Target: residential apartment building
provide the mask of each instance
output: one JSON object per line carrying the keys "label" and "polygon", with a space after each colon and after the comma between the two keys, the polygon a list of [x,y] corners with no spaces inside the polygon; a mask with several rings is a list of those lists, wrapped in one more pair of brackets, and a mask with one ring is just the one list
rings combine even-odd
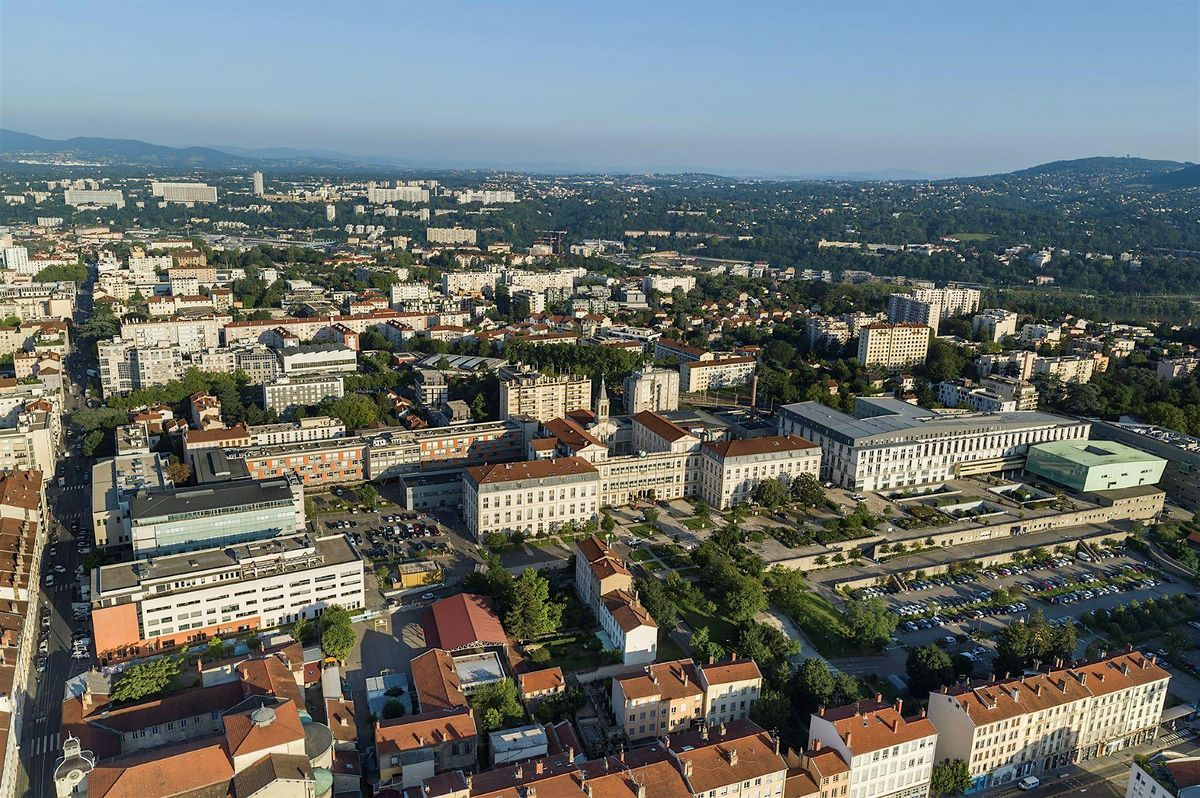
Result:
{"label": "residential apartment building", "polygon": [[592,382],[588,377],[570,375],[548,376],[530,369],[504,367],[499,371],[499,409],[502,420],[521,415],[528,415],[540,421],[563,417],[573,410],[590,408],[592,397]]}
{"label": "residential apartment building", "polygon": [[680,389],[685,392],[694,393],[744,385],[750,382],[754,374],[757,361],[752,357],[728,357],[716,359],[687,362],[680,365]]}
{"label": "residential apartment building", "polygon": [[474,466],[467,469],[463,479],[463,514],[468,530],[478,542],[491,533],[540,535],[554,530],[566,523],[579,524],[597,518],[601,493],[599,473],[592,464],[579,457]]}
{"label": "residential apartment building", "polygon": [[161,385],[183,378],[183,357],[179,346],[169,344],[141,347],[130,341],[118,337],[112,340],[98,343],[98,368],[102,389],[105,396],[120,394],[155,385]]}
{"label": "residential apartment building", "polygon": [[778,479],[787,484],[803,473],[818,477],[821,471],[822,451],[818,444],[790,434],[704,443],[700,448],[700,497],[712,507],[723,510],[752,499],[754,491],[761,482],[770,479]]}
{"label": "residential apartment building", "polygon": [[441,228],[429,227],[426,232],[428,242],[437,244],[458,245],[469,245],[474,246],[477,242],[477,231],[473,229],[456,228]]}
{"label": "residential apartment building", "polygon": [[846,321],[828,316],[809,316],[806,325],[810,349],[818,351],[827,350],[836,350],[846,345],[856,333]]}
{"label": "residential apartment building", "polygon": [[38,283],[14,285],[0,285],[0,317],[14,317],[24,322],[47,321],[55,320],[70,321],[73,317],[75,306],[76,289],[74,283],[68,282],[59,283]]}
{"label": "residential apartment building", "polygon": [[290,474],[282,478],[259,481],[246,479],[193,487],[163,487],[138,491],[129,498],[129,531],[135,557],[149,557],[201,549],[206,549],[295,534],[304,530],[306,521],[303,486],[297,477]]}
{"label": "residential apartment building", "polygon": [[393,788],[397,789],[420,788],[421,783],[439,774],[455,771],[473,771],[478,761],[478,732],[471,707],[463,707],[375,722],[374,740],[379,766],[379,780],[375,788]]}
{"label": "residential apartment building", "polygon": [[1183,358],[1166,358],[1159,360],[1156,366],[1156,373],[1162,379],[1169,381],[1192,375],[1200,364],[1200,358],[1194,357],[1185,357]]}
{"label": "residential apartment building", "polygon": [[300,407],[314,406],[327,399],[341,399],[344,395],[344,385],[342,376],[311,375],[302,377],[279,377],[274,382],[263,384],[263,397],[265,409],[284,414]]}
{"label": "residential apartment building", "polygon": [[747,719],[761,692],[762,676],[754,660],[745,659],[699,665],[691,659],[645,665],[644,673],[613,679],[610,708],[631,740],[647,737],[661,737],[681,731],[689,731],[701,721],[711,730]]}
{"label": "residential apartment building", "polygon": [[929,326],[936,335],[942,319],[973,313],[979,310],[981,292],[977,289],[951,286],[943,288],[917,288],[910,294],[893,294],[889,299],[888,321],[893,323],[902,322],[914,323]]}
{"label": "residential apartment building", "polygon": [[698,361],[715,359],[715,355],[706,350],[691,346],[681,341],[663,338],[657,338],[654,343],[654,360],[660,360],[673,358],[681,364]]}
{"label": "residential apartment building", "polygon": [[1029,444],[1088,438],[1089,423],[1034,411],[943,416],[896,399],[858,398],[853,416],[811,401],[784,406],[779,413],[779,432],[797,435],[818,444],[822,450],[821,479],[855,490],[870,491],[936,482],[972,474],[1023,468]]}
{"label": "residential apartment building", "polygon": [[629,415],[634,415],[643,411],[659,412],[677,410],[679,405],[680,375],[677,370],[647,366],[631,372],[624,382],[625,412]]}
{"label": "residential apartment building", "polygon": [[278,353],[284,375],[291,378],[317,375],[324,376],[357,372],[357,351],[337,343],[322,343],[283,347]]}
{"label": "residential apartment building", "polygon": [[395,202],[428,203],[430,196],[429,190],[418,186],[377,187],[371,186],[367,191],[367,201],[372,204],[383,204]]}
{"label": "residential apartment building", "polygon": [[929,695],[929,719],[938,729],[937,760],[960,759],[967,763],[973,781],[972,791],[1005,785],[1028,775],[1039,775],[1077,762],[1108,754],[1155,739],[1171,675],[1155,662],[1154,656],[1131,651],[1072,666],[1056,663],[1044,673],[947,688]]}
{"label": "residential apartment building", "polygon": [[94,208],[111,206],[119,209],[125,207],[125,201],[123,192],[119,190],[102,190],[68,189],[64,191],[64,204],[78,208]]}
{"label": "residential apartment building", "polygon": [[1096,370],[1097,358],[1091,355],[1065,355],[1056,357],[1039,357],[1034,361],[1033,374],[1055,377],[1063,383],[1087,384]]}
{"label": "residential apartment building", "polygon": [[984,378],[980,383],[965,379],[960,379],[945,381],[938,385],[937,401],[949,409],[964,406],[976,411],[989,413],[1032,410],[1036,409],[1039,395],[1037,389],[1030,383],[1010,377],[997,376]]}
{"label": "residential apartment building", "polygon": [[864,326],[860,331],[857,355],[860,364],[865,367],[877,366],[886,370],[896,372],[920,363],[924,363],[927,357],[931,328],[926,325],[917,323],[877,323]]}
{"label": "residential apartment building", "polygon": [[188,204],[217,202],[217,189],[204,183],[169,182],[155,181],[151,185],[151,192],[153,196],[161,198],[164,203],[177,203]]}
{"label": "residential apartment building", "polygon": [[877,694],[874,700],[819,711],[810,717],[809,747],[819,742],[822,747],[836,751],[849,766],[848,798],[924,798],[928,795],[940,730],[924,715],[906,718],[902,714],[902,703],[888,704]]}
{"label": "residential apartment building", "polygon": [[576,543],[576,590],[581,599],[595,614],[612,649],[622,652],[622,662],[626,665],[653,663],[657,654],[658,625],[640,603],[633,585],[633,578],[625,563],[596,536],[593,535]]}
{"label": "residential apartment building", "polygon": [[304,418],[295,422],[253,426],[248,428],[252,446],[267,446],[342,438],[346,435],[345,425],[339,419],[322,416]]}
{"label": "residential apartment building", "polygon": [[1017,326],[1018,314],[1004,309],[990,308],[982,311],[973,318],[973,333],[977,339],[981,339],[990,342],[998,342],[1007,337],[1015,337],[1017,333]]}
{"label": "residential apartment building", "polygon": [[177,345],[183,355],[190,356],[205,350],[222,346],[222,335],[225,327],[232,322],[229,316],[214,315],[210,316],[157,319],[145,321],[123,321],[119,338],[132,342],[136,347],[154,347],[164,344]]}
{"label": "residential apartment building", "polygon": [[267,629],[293,623],[300,617],[315,618],[331,603],[354,610],[364,606],[363,561],[342,535],[320,538],[298,535],[104,566],[91,571],[92,618],[96,650],[102,662],[144,656],[218,636],[231,636],[254,629]]}
{"label": "residential apartment building", "polygon": [[0,758],[0,796],[11,798],[16,797],[22,769],[21,758],[29,753],[19,750],[27,712],[35,707],[29,692],[28,679],[33,672],[32,661],[37,645],[38,594],[42,571],[43,550],[48,538],[48,528],[45,522],[45,490],[41,471],[2,471],[0,475],[0,625]]}

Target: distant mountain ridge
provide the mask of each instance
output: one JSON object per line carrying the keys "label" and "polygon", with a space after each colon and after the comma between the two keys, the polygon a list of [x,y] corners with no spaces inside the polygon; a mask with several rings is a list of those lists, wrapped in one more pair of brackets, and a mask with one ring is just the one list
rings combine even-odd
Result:
{"label": "distant mountain ridge", "polygon": [[[253,167],[344,169],[371,167],[444,169],[479,169],[483,167],[458,166],[383,156],[356,156],[329,150],[308,150],[286,147],[247,148],[230,145],[174,147],[135,140],[94,137],[78,137],[62,140],[49,139],[0,127],[0,160],[13,160],[21,156],[54,155],[133,165],[219,169],[245,169]],[[949,181],[1006,180],[1027,177],[1064,177],[1100,186],[1133,185],[1167,191],[1200,186],[1200,166],[1186,162],[1128,157],[1105,157],[1101,156],[1050,162],[1007,173],[970,177],[940,178]],[[777,179],[870,181],[877,180],[925,180],[938,178],[915,170],[892,169],[873,172],[831,172],[827,174],[812,173]],[[547,171],[564,174],[606,172],[582,167],[573,170],[566,164],[554,164],[552,169],[540,170],[535,164],[496,166],[491,171]],[[630,169],[631,174],[645,171]]]}

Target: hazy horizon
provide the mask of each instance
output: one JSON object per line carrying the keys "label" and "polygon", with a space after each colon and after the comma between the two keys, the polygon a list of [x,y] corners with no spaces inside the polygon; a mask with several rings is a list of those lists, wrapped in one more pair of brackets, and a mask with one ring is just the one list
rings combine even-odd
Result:
{"label": "hazy horizon", "polygon": [[910,172],[938,176],[990,174],[1078,156],[1127,155],[1183,161],[1200,161],[1200,4],[1190,2],[1024,3],[411,3],[40,3],[8,1],[0,6],[0,126],[54,139],[88,136],[135,139],[172,146],[283,148],[386,157],[429,166],[514,168],[553,164],[579,171],[699,171],[738,176]]}

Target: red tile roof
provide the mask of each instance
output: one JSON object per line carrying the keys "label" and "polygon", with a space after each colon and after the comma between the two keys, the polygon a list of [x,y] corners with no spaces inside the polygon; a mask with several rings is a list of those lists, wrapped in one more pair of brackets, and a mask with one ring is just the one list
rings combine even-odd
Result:
{"label": "red tile roof", "polygon": [[477,645],[502,645],[507,643],[507,636],[488,599],[480,595],[462,593],[435,602],[430,609],[437,640],[437,647],[451,651]]}

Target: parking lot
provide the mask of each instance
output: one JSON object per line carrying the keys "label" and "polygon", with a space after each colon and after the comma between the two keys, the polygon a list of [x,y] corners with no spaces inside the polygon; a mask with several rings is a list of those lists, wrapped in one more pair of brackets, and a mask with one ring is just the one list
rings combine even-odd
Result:
{"label": "parking lot", "polygon": [[319,516],[312,521],[320,532],[345,534],[365,555],[377,560],[406,560],[422,558],[430,553],[449,554],[453,549],[447,538],[446,531],[436,520],[417,513],[390,508],[375,511],[352,510],[342,513]]}
{"label": "parking lot", "polygon": [[1067,556],[1054,556],[1029,565],[1010,565],[973,574],[945,575],[909,582],[906,588],[873,588],[858,592],[858,596],[879,595],[899,618],[897,637],[906,644],[922,645],[934,642],[964,645],[962,651],[969,652],[984,645],[966,642],[973,632],[994,630],[1039,609],[1053,625],[1069,624],[1082,613],[1101,608],[1107,609],[1188,590],[1188,586],[1154,570],[1138,557],[1122,551],[1088,562]]}

